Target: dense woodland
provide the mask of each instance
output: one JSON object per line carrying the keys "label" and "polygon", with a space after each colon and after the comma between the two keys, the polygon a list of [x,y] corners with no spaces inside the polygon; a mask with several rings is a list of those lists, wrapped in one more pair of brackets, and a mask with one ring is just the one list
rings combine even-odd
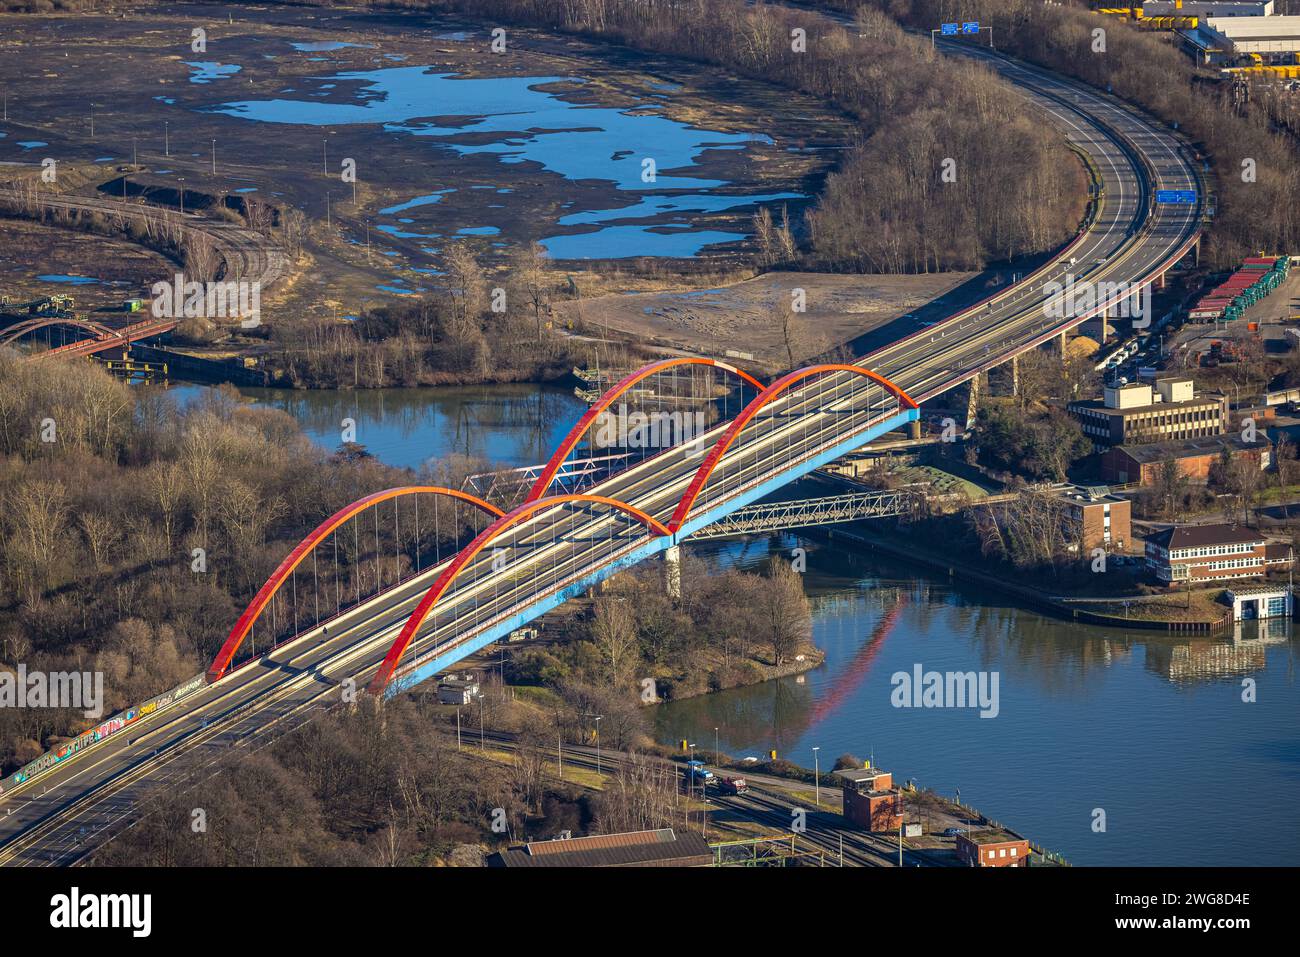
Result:
{"label": "dense woodland", "polygon": [[[103,670],[108,712],[142,700],[196,674],[211,658],[244,605],[287,552],[323,518],[366,493],[412,482],[411,473],[381,465],[356,448],[331,456],[305,438],[290,415],[240,402],[234,392],[214,391],[184,409],[160,390],[133,390],[88,364],[71,377],[60,364],[23,362],[10,350],[0,350],[0,611],[0,669],[25,662],[31,670]],[[40,753],[51,737],[82,731],[88,722],[80,712],[0,708],[0,763],[6,771]],[[416,546],[406,540],[400,568],[375,562],[364,544],[354,552],[345,547],[339,572],[345,593],[371,594],[377,582],[409,571],[411,547],[430,548],[430,533]],[[440,529],[443,548],[469,531],[464,510]],[[459,466],[450,463],[432,480],[457,486]],[[193,571],[193,548],[204,548],[206,571]]]}
{"label": "dense woodland", "polygon": [[797,653],[813,651],[809,642],[811,615],[800,577],[786,558],[774,557],[760,574],[732,570],[712,571],[702,562],[685,554],[681,571],[683,590],[679,601],[667,595],[658,563],[651,563],[616,576],[594,601],[592,612],[575,642],[524,651],[511,657],[505,672],[511,683],[542,686],[560,691],[566,699],[575,686],[622,689],[632,701],[642,678],[654,678],[659,696],[669,698],[762,681],[768,669],[787,666]]}
{"label": "dense woodland", "polygon": [[[308,866],[421,865],[482,866],[485,849],[512,841],[553,836],[562,831],[617,830],[631,808],[616,807],[608,796],[542,777],[543,761],[554,758],[554,724],[535,717],[519,733],[519,758],[512,763],[493,762],[476,755],[477,735],[469,736],[466,752],[458,751],[455,737],[419,703],[397,700],[379,711],[364,701],[352,711],[321,717],[259,753],[234,755],[223,768],[188,791],[163,795],[145,807],[141,822],[99,851],[93,861],[99,865],[168,866]],[[495,688],[484,699],[491,725],[518,725],[515,706]],[[644,814],[645,826],[673,823],[670,791],[664,814]],[[504,809],[508,832],[492,832],[494,809]],[[204,830],[194,830],[194,809],[203,811]]]}

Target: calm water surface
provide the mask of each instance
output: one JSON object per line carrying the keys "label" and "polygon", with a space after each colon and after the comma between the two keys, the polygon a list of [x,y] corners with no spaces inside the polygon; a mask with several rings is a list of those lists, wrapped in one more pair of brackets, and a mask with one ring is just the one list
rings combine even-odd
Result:
{"label": "calm water surface", "polygon": [[[828,654],[824,665],[805,675],[677,702],[658,708],[656,727],[660,741],[690,740],[710,751],[716,726],[723,751],[740,756],[776,750],[789,760],[812,767],[816,745],[824,768],[845,752],[874,757],[880,766],[951,796],[960,788],[962,799],[1079,864],[1243,865],[1300,863],[1300,826],[1293,806],[1300,791],[1300,701],[1291,623],[1274,623],[1262,632],[1252,623],[1234,640],[1165,637],[1156,633],[1081,626],[1013,606],[1000,596],[949,583],[917,567],[789,536],[696,546],[726,562],[747,565],[761,561],[771,548],[808,548],[808,586],[814,599],[814,640]],[[894,708],[892,674],[911,672],[917,663],[926,670],[998,672],[1000,713],[986,720],[973,709]],[[1106,833],[1091,831],[1095,808],[1106,811]],[[1244,680],[1254,682],[1256,702],[1242,702]]]}
{"label": "calm water surface", "polygon": [[[340,445],[343,419],[352,418],[356,424],[356,442],[387,464],[417,469],[453,454],[484,459],[495,467],[510,468],[543,463],[586,407],[569,389],[531,385],[506,385],[474,388],[447,387],[344,391],[241,388],[242,395],[289,413],[297,419],[306,434],[331,451]],[[181,385],[170,390],[181,401],[189,401],[201,394],[206,386]]]}

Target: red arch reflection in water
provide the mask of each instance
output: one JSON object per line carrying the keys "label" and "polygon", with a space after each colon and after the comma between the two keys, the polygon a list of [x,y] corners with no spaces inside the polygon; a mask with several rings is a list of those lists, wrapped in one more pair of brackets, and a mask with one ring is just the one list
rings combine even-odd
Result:
{"label": "red arch reflection in water", "polygon": [[816,702],[809,713],[808,724],[811,727],[839,708],[865,678],[885,641],[897,622],[908,600],[907,593],[900,591],[897,600],[886,614],[879,621],[866,642],[858,649],[848,667],[835,678],[826,694]]}

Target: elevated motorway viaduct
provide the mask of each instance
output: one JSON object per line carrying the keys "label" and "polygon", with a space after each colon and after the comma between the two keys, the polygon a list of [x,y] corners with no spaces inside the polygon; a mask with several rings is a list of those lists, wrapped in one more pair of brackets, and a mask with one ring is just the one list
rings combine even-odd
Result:
{"label": "elevated motorway viaduct", "polygon": [[1154,282],[1192,247],[1198,238],[1202,207],[1155,205],[1154,189],[1189,189],[1203,195],[1195,160],[1172,134],[1108,96],[992,53],[967,49],[1011,80],[1071,142],[1088,154],[1103,187],[1098,210],[1081,235],[1039,272],[989,300],[857,360],[858,372],[838,368],[795,377],[765,399],[743,428],[722,423],[697,442],[674,447],[612,476],[589,491],[621,505],[615,509],[592,498],[534,502],[530,510],[497,521],[495,533],[474,554],[447,561],[228,671],[214,664],[212,683],[0,794],[0,864],[67,864],[132,819],[136,806],[200,773],[237,745],[256,747],[272,735],[372,682],[387,658],[381,683],[389,694],[413,686],[626,565],[671,548],[694,532],[800,476],[918,417],[914,401],[931,398],[1079,323],[1087,316],[1053,319],[1044,311],[1045,285],[1075,272],[1088,281]]}

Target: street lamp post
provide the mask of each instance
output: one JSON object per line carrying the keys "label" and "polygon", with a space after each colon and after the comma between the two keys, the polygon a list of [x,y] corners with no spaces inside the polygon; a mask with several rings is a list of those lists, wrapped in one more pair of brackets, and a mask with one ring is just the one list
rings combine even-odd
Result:
{"label": "street lamp post", "polygon": [[714,727],[715,737],[715,742],[714,761],[716,767],[720,762],[719,737],[719,727]]}
{"label": "street lamp post", "polygon": [[597,762],[597,773],[601,774],[601,756],[599,730],[599,722],[603,716],[595,716],[595,723],[596,752]]}
{"label": "street lamp post", "polygon": [[815,770],[815,803],[820,810],[820,786],[819,763],[819,757],[818,753],[820,749],[818,746],[812,748],[814,754]]}
{"label": "street lamp post", "polygon": [[[688,784],[688,798],[693,797],[693,791],[695,776],[695,769],[693,763],[688,764],[687,778]],[[690,756],[689,761],[693,762],[696,745],[691,742],[688,746]]]}

